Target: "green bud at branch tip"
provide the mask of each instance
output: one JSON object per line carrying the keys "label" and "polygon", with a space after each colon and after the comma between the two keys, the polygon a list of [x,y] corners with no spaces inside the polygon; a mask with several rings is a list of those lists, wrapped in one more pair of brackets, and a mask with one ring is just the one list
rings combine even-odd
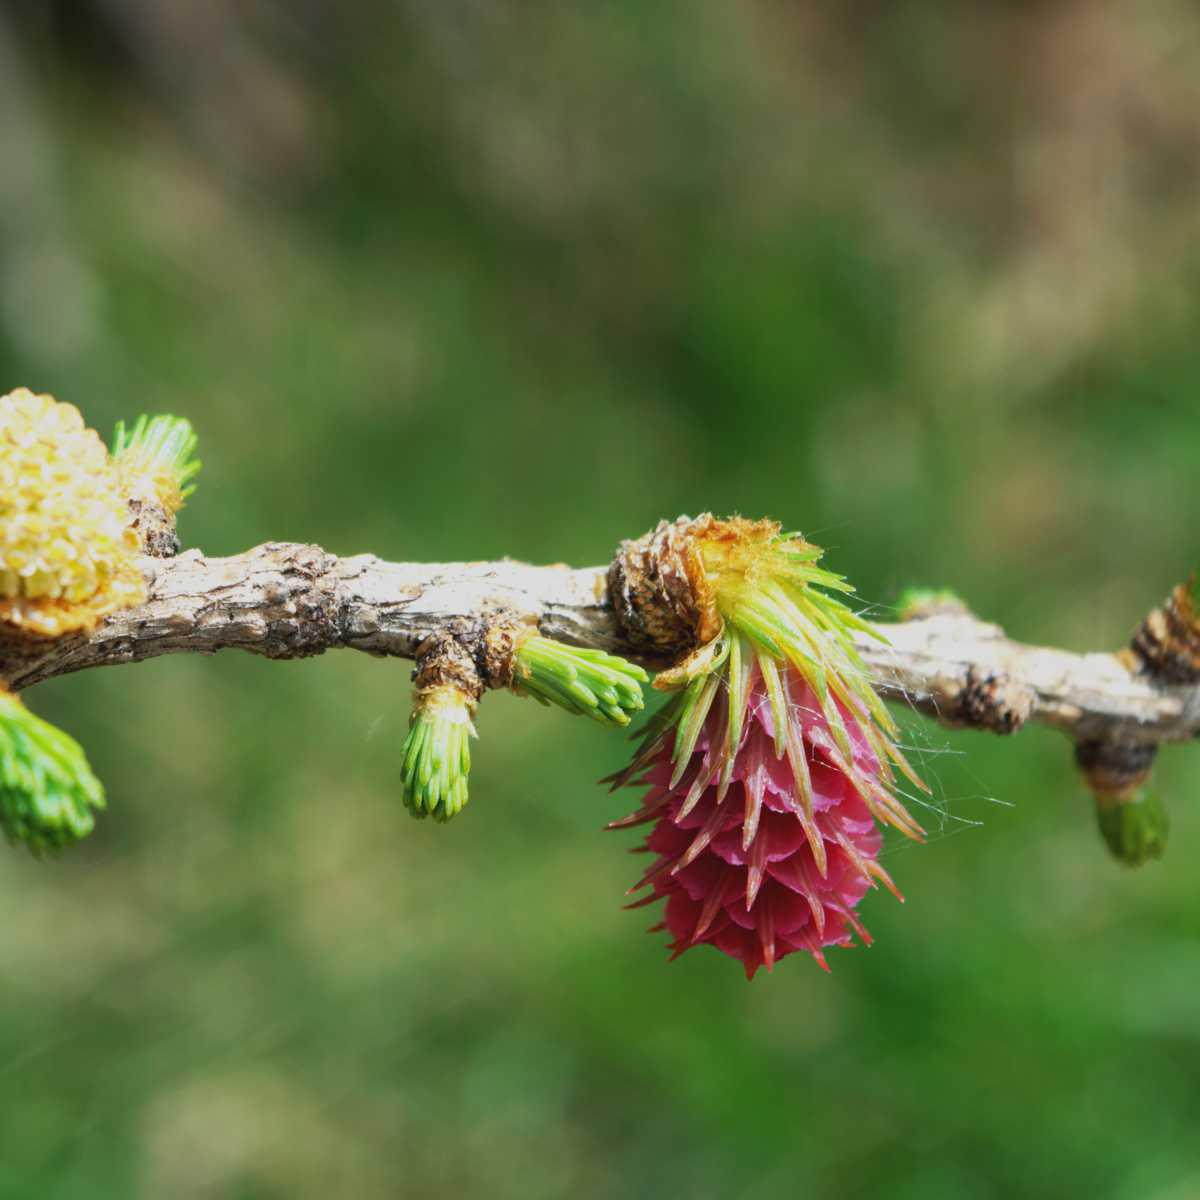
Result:
{"label": "green bud at branch tip", "polygon": [[93,811],[105,808],[103,787],[92,772],[81,747],[69,735],[31,713],[16,696],[0,689],[0,828],[11,843],[24,843],[36,856],[55,851],[88,835],[94,827]]}
{"label": "green bud at branch tip", "polygon": [[1097,797],[1096,810],[1099,831],[1114,858],[1131,867],[1140,867],[1152,859],[1161,858],[1166,848],[1170,825],[1168,815],[1158,796],[1153,792],[1142,789],[1121,803]]}
{"label": "green bud at branch tip", "polygon": [[897,620],[901,622],[923,619],[940,615],[964,615],[970,612],[965,602],[956,592],[948,588],[935,589],[920,587],[908,587],[901,592],[896,602]]}
{"label": "green bud at branch tip", "polygon": [[123,421],[118,422],[113,437],[111,456],[115,464],[130,480],[138,479],[154,490],[160,503],[171,512],[177,511],[185,499],[195,491],[194,479],[201,469],[201,463],[193,457],[199,439],[188,420],[163,414],[154,416],[142,415],[128,429]]}
{"label": "green bud at branch tip", "polygon": [[432,817],[441,823],[457,815],[467,803],[470,762],[469,740],[475,733],[472,719],[475,703],[465,692],[451,684],[441,684],[417,692],[408,733],[402,749],[402,800],[415,818]]}

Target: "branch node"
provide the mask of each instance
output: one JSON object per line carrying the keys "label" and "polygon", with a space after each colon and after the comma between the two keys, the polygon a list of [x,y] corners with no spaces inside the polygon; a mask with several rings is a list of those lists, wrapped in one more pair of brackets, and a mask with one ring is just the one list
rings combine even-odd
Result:
{"label": "branch node", "polygon": [[417,649],[417,665],[412,676],[417,690],[423,692],[439,686],[455,686],[476,704],[485,690],[510,688],[514,680],[516,652],[522,640],[537,629],[531,623],[505,612],[473,619],[461,618],[451,620],[425,640]]}
{"label": "branch node", "polygon": [[270,658],[283,659],[316,656],[341,640],[339,595],[334,572],[338,560],[314,544],[291,545],[280,543],[267,543],[258,549],[266,563],[275,568],[283,554],[280,585],[270,594],[268,610],[263,614],[266,619],[254,644],[247,648]]}
{"label": "branch node", "polygon": [[967,674],[966,681],[958,696],[952,715],[966,726],[1008,736],[1019,731],[1032,714],[1037,701],[1037,693],[1020,678],[1001,672],[989,672],[972,665]]}
{"label": "branch node", "polygon": [[176,530],[175,515],[155,499],[130,497],[127,502],[130,515],[129,527],[135,535],[144,554],[153,558],[171,558],[179,553],[181,546]]}
{"label": "branch node", "polygon": [[412,675],[415,692],[419,694],[430,692],[439,687],[453,687],[468,697],[473,707],[482,695],[484,686],[475,655],[468,643],[472,635],[471,622],[450,622],[444,629],[431,635],[417,649],[416,665]]}

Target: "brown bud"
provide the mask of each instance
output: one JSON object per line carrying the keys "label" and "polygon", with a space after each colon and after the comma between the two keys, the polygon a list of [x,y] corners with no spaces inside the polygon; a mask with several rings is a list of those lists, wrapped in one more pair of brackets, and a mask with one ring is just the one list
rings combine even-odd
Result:
{"label": "brown bud", "polygon": [[537,628],[530,623],[505,613],[476,620],[461,619],[453,620],[428,638],[416,651],[417,666],[412,677],[417,689],[424,692],[439,686],[453,685],[476,703],[484,690],[510,687],[513,680],[516,650],[525,638]]}
{"label": "brown bud", "polygon": [[130,527],[134,532],[143,551],[147,556],[158,558],[169,558],[178,554],[181,546],[176,530],[176,516],[155,498],[131,498],[127,501],[130,515]]}
{"label": "brown bud", "polygon": [[481,669],[487,687],[495,689],[512,687],[514,679],[517,649],[530,635],[537,632],[536,625],[530,622],[501,618],[489,622],[483,635]]}
{"label": "brown bud", "polygon": [[1036,692],[1023,680],[1002,672],[985,672],[973,666],[969,671],[966,683],[958,696],[956,716],[967,726],[1005,735],[1017,732],[1032,714],[1037,699]]}
{"label": "brown bud", "polygon": [[710,531],[717,523],[709,513],[696,519],[682,517],[673,522],[662,522],[642,538],[622,542],[608,573],[608,592],[621,629],[631,646],[648,657],[675,660],[714,638],[721,624],[706,581],[696,542],[700,531]]}
{"label": "brown bud", "polygon": [[[453,686],[473,703],[478,701],[484,689],[484,684],[468,635],[467,622],[454,622],[432,635],[418,648],[413,679],[417,693],[427,693],[438,687]],[[459,625],[465,628],[454,628]]]}
{"label": "brown bud", "polygon": [[1145,618],[1133,639],[1132,647],[1146,671],[1166,684],[1191,684],[1200,682],[1200,617],[1197,613],[1195,591],[1189,582],[1176,587],[1164,603]]}
{"label": "brown bud", "polygon": [[1089,788],[1098,799],[1120,803],[1135,796],[1148,779],[1157,753],[1157,747],[1154,743],[1090,739],[1076,743],[1075,759]]}

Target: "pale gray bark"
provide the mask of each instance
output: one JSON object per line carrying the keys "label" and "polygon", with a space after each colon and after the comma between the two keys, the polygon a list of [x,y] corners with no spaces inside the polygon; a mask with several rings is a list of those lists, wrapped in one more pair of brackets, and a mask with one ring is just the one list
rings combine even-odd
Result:
{"label": "pale gray bark", "polygon": [[[339,559],[312,545],[269,543],[231,558],[208,558],[193,549],[171,559],[144,559],[149,598],[137,607],[111,615],[88,636],[64,638],[0,665],[12,688],[21,689],[65,673],[179,652],[211,653],[232,647],[275,658],[295,658],[343,647],[410,659],[427,636],[453,618],[481,618],[501,611],[535,622],[543,634],[576,644],[628,654],[605,594],[605,567],[531,566],[513,561],[437,564],[388,563],[369,554]],[[1158,742],[1191,738],[1200,733],[1200,687],[1163,687],[1112,653],[1077,654],[1013,642],[999,628],[965,613],[948,613],[910,622],[877,626],[890,646],[862,636],[860,648],[882,692],[950,724],[1009,730],[1029,719],[1053,725],[1075,737]]]}

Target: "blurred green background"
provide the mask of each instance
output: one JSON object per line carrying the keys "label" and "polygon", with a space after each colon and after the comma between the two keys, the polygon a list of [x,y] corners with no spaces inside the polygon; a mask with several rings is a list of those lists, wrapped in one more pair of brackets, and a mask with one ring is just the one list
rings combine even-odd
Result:
{"label": "blurred green background", "polygon": [[[146,408],[189,415],[202,435],[202,486],[180,521],[184,542],[220,555],[278,538],[406,560],[606,561],[618,540],[683,511],[769,513],[810,534],[881,612],[908,582],[952,585],[1016,636],[1081,649],[1114,646],[1195,562],[1200,450],[1200,13],[1184,3],[635,3],[11,0],[0,9],[0,383],[54,392],[102,430]],[[1200,1196],[1199,753],[1172,750],[1157,771],[1176,820],[1168,859],[1135,873],[1109,863],[1062,738],[1034,728],[1009,741],[912,722],[910,736],[937,795],[931,844],[887,854],[909,903],[874,894],[863,906],[876,946],[833,955],[831,978],[797,955],[747,986],[736,963],[703,949],[670,966],[644,912],[621,911],[636,836],[599,831],[636,801],[594,786],[626,753],[620,737],[505,695],[484,703],[469,812],[448,828],[410,820],[398,801],[399,747],[407,723],[408,665],[341,653],[298,663],[181,657],[62,679],[29,694],[38,711],[80,736],[108,787],[111,807],[90,842],[51,864],[6,852],[0,881],[0,1197],[522,1197],[1101,1197],[1176,1200]]]}

